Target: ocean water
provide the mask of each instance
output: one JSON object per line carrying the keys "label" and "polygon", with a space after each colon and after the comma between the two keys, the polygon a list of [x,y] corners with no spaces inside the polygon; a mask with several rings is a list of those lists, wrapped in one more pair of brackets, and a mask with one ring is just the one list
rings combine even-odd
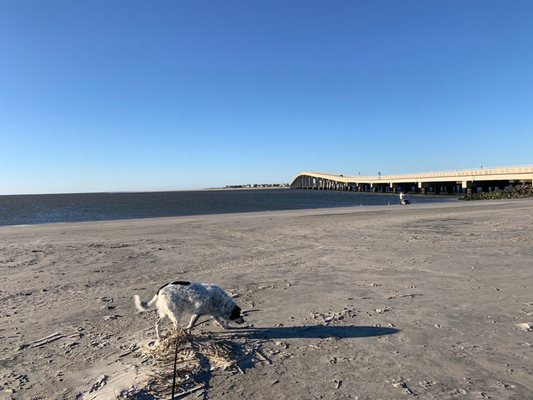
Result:
{"label": "ocean water", "polygon": [[[91,221],[212,214],[321,208],[397,204],[399,200],[397,195],[349,192],[279,189],[255,189],[251,190],[214,190],[157,192],[112,193],[62,194],[30,195],[14,195],[0,196],[0,226],[13,225]],[[439,196],[414,196],[410,198],[415,203],[441,202],[454,201],[451,197]]]}

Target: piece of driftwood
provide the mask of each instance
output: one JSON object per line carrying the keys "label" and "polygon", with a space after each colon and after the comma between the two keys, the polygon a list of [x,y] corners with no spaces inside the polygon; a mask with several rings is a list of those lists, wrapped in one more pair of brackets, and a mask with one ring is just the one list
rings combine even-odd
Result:
{"label": "piece of driftwood", "polygon": [[63,336],[60,332],[56,332],[43,338],[37,340],[31,343],[29,347],[33,347],[33,348],[42,346],[49,343],[59,339],[63,338]]}
{"label": "piece of driftwood", "polygon": [[184,397],[199,390],[204,388],[205,386],[206,385],[202,384],[195,387],[185,391],[179,393],[174,396],[174,399],[179,399]]}

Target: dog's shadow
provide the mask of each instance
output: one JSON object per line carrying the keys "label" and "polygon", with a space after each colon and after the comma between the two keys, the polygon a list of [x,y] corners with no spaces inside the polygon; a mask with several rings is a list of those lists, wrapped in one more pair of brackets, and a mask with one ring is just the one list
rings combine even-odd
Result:
{"label": "dog's shadow", "polygon": [[395,334],[399,332],[399,329],[387,327],[363,326],[337,326],[311,325],[313,326],[271,327],[233,328],[227,331],[234,338],[261,339],[267,340],[276,339],[316,339],[337,338],[341,339],[354,338],[374,337]]}

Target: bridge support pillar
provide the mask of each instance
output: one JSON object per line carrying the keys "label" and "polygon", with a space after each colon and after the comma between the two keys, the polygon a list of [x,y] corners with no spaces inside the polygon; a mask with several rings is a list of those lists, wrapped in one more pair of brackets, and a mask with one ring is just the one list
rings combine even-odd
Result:
{"label": "bridge support pillar", "polygon": [[463,192],[464,192],[469,195],[477,192],[476,186],[473,180],[468,180],[470,181],[462,181],[461,187]]}
{"label": "bridge support pillar", "polygon": [[417,182],[418,191],[422,194],[426,194],[428,190],[429,186],[429,183],[425,182]]}
{"label": "bridge support pillar", "polygon": [[469,187],[469,182],[467,181],[462,181],[461,184],[461,191],[464,193],[466,193]]}

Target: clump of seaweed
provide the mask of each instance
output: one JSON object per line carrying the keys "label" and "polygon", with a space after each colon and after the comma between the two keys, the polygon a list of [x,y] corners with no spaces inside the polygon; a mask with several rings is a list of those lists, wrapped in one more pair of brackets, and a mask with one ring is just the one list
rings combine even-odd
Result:
{"label": "clump of seaweed", "polygon": [[145,399],[148,394],[156,398],[170,398],[174,373],[174,360],[175,354],[177,359],[176,370],[176,399],[197,391],[208,389],[211,376],[216,371],[226,371],[234,373],[244,373],[239,363],[247,361],[253,363],[256,346],[237,343],[225,337],[216,337],[209,333],[204,332],[193,335],[188,334],[182,331],[178,331],[168,336],[154,345],[143,349],[140,354],[147,361],[152,361],[153,372],[149,376],[148,380],[141,393],[124,393],[122,399]]}

